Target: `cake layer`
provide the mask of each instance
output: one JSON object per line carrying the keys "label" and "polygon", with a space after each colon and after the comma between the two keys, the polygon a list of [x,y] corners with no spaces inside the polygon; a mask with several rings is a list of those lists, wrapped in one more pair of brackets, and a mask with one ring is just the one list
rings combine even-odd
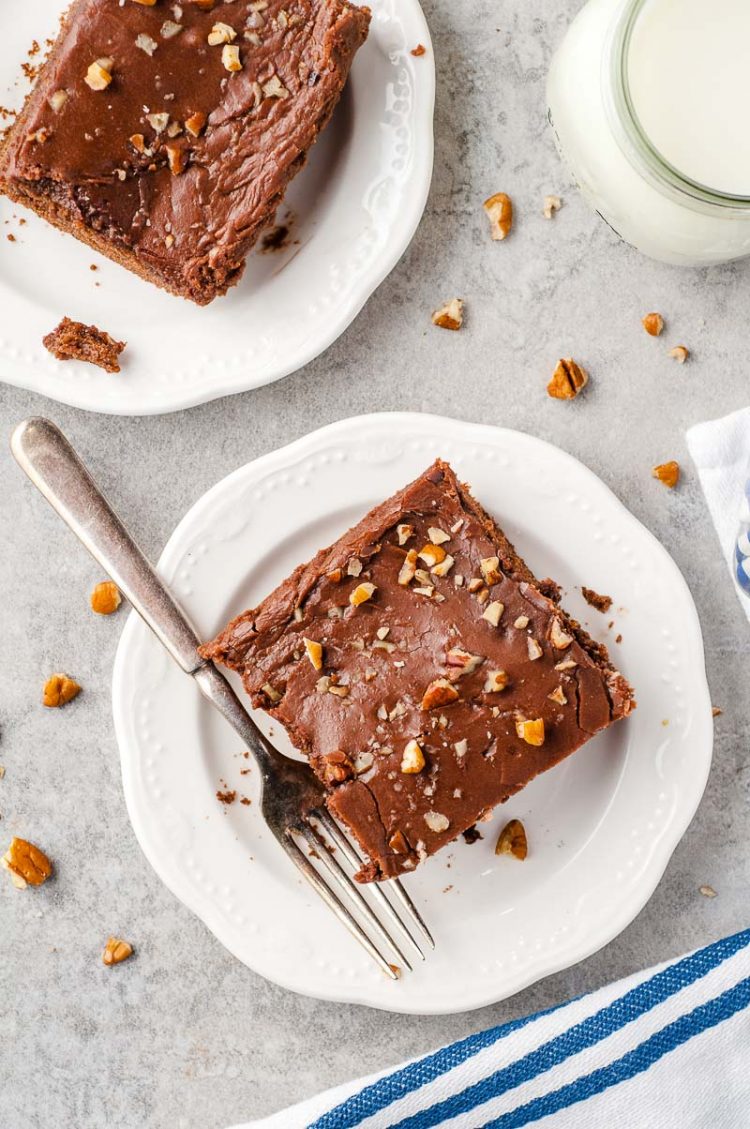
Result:
{"label": "cake layer", "polygon": [[401,874],[457,837],[489,811],[634,707],[632,689],[610,662],[606,651],[558,606],[559,591],[552,581],[537,582],[501,530],[440,460],[411,485],[372,511],[354,528],[291,575],[256,608],[238,617],[201,653],[238,671],[254,703],[279,719],[330,790],[328,809],[348,826],[370,859],[360,878],[381,879]]}
{"label": "cake layer", "polygon": [[59,37],[22,112],[0,149],[0,190],[155,284],[205,305],[240,279],[247,254],[263,227],[270,222],[288,186],[339,100],[355,53],[367,35],[370,12],[341,0],[188,0],[172,4],[159,0],[75,0],[65,19]]}

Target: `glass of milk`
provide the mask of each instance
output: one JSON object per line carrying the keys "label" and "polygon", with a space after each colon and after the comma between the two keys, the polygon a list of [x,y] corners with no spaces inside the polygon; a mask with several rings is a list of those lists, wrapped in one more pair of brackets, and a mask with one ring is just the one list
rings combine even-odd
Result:
{"label": "glass of milk", "polygon": [[726,261],[750,254],[750,129],[747,124],[750,77],[750,0],[590,0],[575,19],[552,62],[547,87],[548,113],[560,151],[585,196],[600,215],[623,239],[651,257],[676,264],[694,265]]}

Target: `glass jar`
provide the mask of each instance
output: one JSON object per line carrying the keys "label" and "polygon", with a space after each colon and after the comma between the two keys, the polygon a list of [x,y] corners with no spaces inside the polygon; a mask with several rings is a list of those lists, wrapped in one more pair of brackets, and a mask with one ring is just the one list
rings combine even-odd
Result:
{"label": "glass jar", "polygon": [[[701,33],[719,56],[731,55],[730,84],[746,58],[746,39],[727,17],[750,19],[749,0],[695,1],[676,30],[692,38],[680,44],[678,62],[683,80],[693,51],[698,87],[691,95],[704,97],[699,84],[705,81],[708,112],[699,123],[687,118],[679,123],[698,160],[686,160],[683,144],[682,171],[659,150],[643,123],[635,109],[632,79],[640,61],[647,80],[658,77],[662,98],[652,95],[651,122],[669,102],[671,60],[668,50],[656,51],[661,45],[644,38],[642,20],[654,20],[654,37],[664,31],[666,19],[681,20],[676,0],[589,0],[571,25],[552,62],[547,85],[548,115],[560,153],[592,207],[626,242],[655,259],[679,265],[697,265],[724,262],[750,254],[750,183],[744,196],[725,190],[733,171],[725,169],[726,161],[711,160],[710,153],[725,142],[720,130],[709,134],[712,115],[720,123],[734,104],[716,77],[723,70],[714,57],[701,58]],[[636,53],[650,54],[652,46],[664,69],[655,73],[653,58],[639,60]],[[715,165],[719,188],[710,186]],[[732,164],[733,149],[725,147],[725,157]],[[695,177],[695,167],[703,170],[701,181]],[[670,112],[681,113],[677,99]],[[737,100],[736,114],[745,100]],[[734,179],[742,175],[739,165]],[[683,170],[690,165],[692,176]]]}

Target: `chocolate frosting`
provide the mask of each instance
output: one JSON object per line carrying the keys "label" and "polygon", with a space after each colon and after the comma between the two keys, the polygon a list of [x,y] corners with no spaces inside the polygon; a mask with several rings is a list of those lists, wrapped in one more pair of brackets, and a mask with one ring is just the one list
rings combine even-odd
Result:
{"label": "chocolate frosting", "polygon": [[[341,95],[354,54],[367,35],[369,12],[338,0],[232,0],[207,9],[204,0],[148,5],[130,0],[76,0],[67,18],[61,36],[0,158],[0,180],[8,191],[44,198],[52,222],[78,224],[122,252],[135,256],[139,267],[167,287],[203,303],[239,278],[248,249],[272,214]],[[218,23],[231,29],[243,69],[230,74],[222,60],[223,44],[210,45],[207,38]],[[84,80],[90,63],[110,59],[112,82],[104,90],[92,90]],[[197,113],[206,122],[196,138],[184,126]],[[169,146],[185,164],[181,172],[171,171]],[[64,92],[63,103],[54,109],[55,92]],[[142,136],[144,152],[130,139]]]}
{"label": "chocolate frosting", "polygon": [[[349,826],[372,860],[362,878],[383,878],[403,872],[459,835],[487,812],[634,707],[630,686],[610,664],[606,653],[543,592],[501,531],[440,461],[414,483],[368,515],[360,524],[288,579],[259,606],[236,619],[203,653],[239,671],[253,700],[279,719],[331,789],[329,809]],[[402,586],[397,580],[408,551],[430,544],[436,527],[449,537],[440,547],[455,561],[445,576],[435,575],[421,559],[416,564],[429,573]],[[456,701],[429,709],[422,698],[433,681],[445,680],[459,695]],[[425,757],[424,769],[412,775],[401,770],[405,748],[416,739]],[[518,736],[519,720],[544,721],[544,741],[536,747]],[[348,598],[362,582],[376,586],[372,597],[354,608]],[[322,644],[322,669],[317,671],[306,652],[305,638]],[[498,692],[488,688],[488,676],[499,669],[507,674],[507,686]],[[483,615],[497,601],[503,605],[497,626]],[[497,573],[486,575],[481,564],[498,557]],[[402,546],[398,524],[410,525],[414,531]],[[475,660],[456,665],[459,650]]]}

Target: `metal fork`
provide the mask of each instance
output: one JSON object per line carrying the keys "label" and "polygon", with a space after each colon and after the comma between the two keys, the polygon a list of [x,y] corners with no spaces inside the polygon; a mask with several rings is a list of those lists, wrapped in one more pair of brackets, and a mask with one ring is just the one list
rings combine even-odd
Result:
{"label": "metal fork", "polygon": [[[412,969],[401,944],[405,939],[420,959],[426,959],[417,935],[432,948],[435,944],[419,912],[398,880],[368,887],[369,896],[380,912],[379,917],[336,855],[340,855],[353,872],[361,867],[363,859],[325,807],[325,791],[308,766],[281,755],[257,728],[222,672],[198,655],[199,639],[176,602],[123,525],[60,429],[46,418],[38,417],[23,421],[12,434],[11,449],[19,465],[115,583],[185,673],[191,676],[203,695],[221,712],[254,756],[260,773],[262,814],[277,842],[334,914],[392,980],[399,977],[399,967]],[[384,919],[402,935],[398,943],[380,919]],[[333,889],[334,884],[353,907],[356,917]],[[398,966],[388,960],[383,950],[395,956]]]}

